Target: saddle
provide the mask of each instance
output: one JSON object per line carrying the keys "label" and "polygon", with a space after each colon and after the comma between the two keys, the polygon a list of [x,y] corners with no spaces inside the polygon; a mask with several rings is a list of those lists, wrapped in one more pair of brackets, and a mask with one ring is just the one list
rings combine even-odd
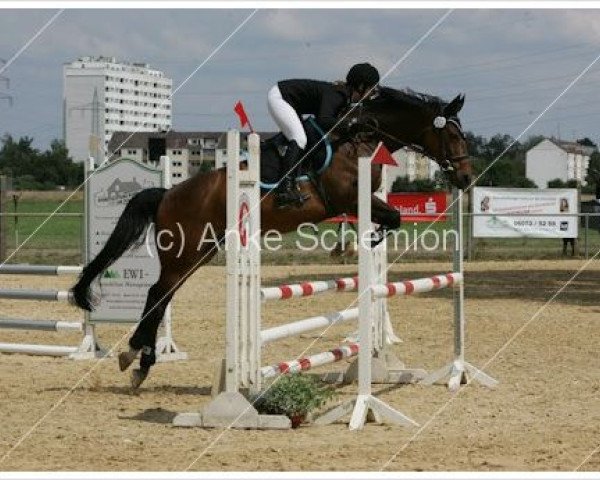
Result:
{"label": "saddle", "polygon": [[[298,182],[307,181],[313,176],[320,176],[329,166],[333,157],[333,148],[330,141],[313,117],[308,117],[303,123],[307,138],[307,145],[302,154],[303,158],[297,178]],[[288,143],[282,132],[261,142],[261,189],[272,189],[277,186],[285,172],[281,172],[281,159]]]}

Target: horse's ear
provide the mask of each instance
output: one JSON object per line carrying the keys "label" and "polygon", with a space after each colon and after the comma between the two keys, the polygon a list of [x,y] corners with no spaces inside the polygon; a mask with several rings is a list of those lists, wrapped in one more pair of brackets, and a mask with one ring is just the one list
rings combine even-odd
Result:
{"label": "horse's ear", "polygon": [[445,117],[448,118],[455,116],[459,113],[462,108],[464,104],[465,98],[465,94],[459,94],[448,104],[445,107],[443,112]]}

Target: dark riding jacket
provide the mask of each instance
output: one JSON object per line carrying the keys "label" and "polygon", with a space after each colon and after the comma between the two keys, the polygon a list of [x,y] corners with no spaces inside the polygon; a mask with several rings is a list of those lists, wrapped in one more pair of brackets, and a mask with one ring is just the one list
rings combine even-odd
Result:
{"label": "dark riding jacket", "polygon": [[290,104],[299,115],[308,114],[315,115],[317,121],[320,126],[327,131],[333,128],[337,122],[337,118],[343,108],[348,105],[349,100],[344,88],[329,82],[305,79],[291,79],[278,82],[278,86],[284,100]]}

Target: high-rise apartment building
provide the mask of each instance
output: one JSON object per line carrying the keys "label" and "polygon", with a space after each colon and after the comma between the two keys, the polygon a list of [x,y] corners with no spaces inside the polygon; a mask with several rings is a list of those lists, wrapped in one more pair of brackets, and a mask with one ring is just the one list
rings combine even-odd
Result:
{"label": "high-rise apartment building", "polygon": [[82,161],[91,154],[101,163],[109,155],[108,146],[112,134],[117,131],[148,132],[160,132],[170,130],[172,125],[172,80],[162,72],[151,68],[146,64],[117,62],[115,58],[101,57],[83,57],[75,61],[64,65],[64,132],[65,142],[73,161]]}

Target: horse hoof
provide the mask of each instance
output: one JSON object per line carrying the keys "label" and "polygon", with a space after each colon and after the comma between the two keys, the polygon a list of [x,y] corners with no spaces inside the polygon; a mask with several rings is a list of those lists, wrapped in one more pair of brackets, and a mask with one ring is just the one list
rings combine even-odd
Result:
{"label": "horse hoof", "polygon": [[137,355],[137,351],[133,350],[129,350],[128,352],[123,352],[118,355],[118,359],[120,371],[125,371],[134,361]]}
{"label": "horse hoof", "polygon": [[148,375],[148,370],[134,369],[131,373],[131,384],[132,388],[134,391],[138,389],[147,377]]}

